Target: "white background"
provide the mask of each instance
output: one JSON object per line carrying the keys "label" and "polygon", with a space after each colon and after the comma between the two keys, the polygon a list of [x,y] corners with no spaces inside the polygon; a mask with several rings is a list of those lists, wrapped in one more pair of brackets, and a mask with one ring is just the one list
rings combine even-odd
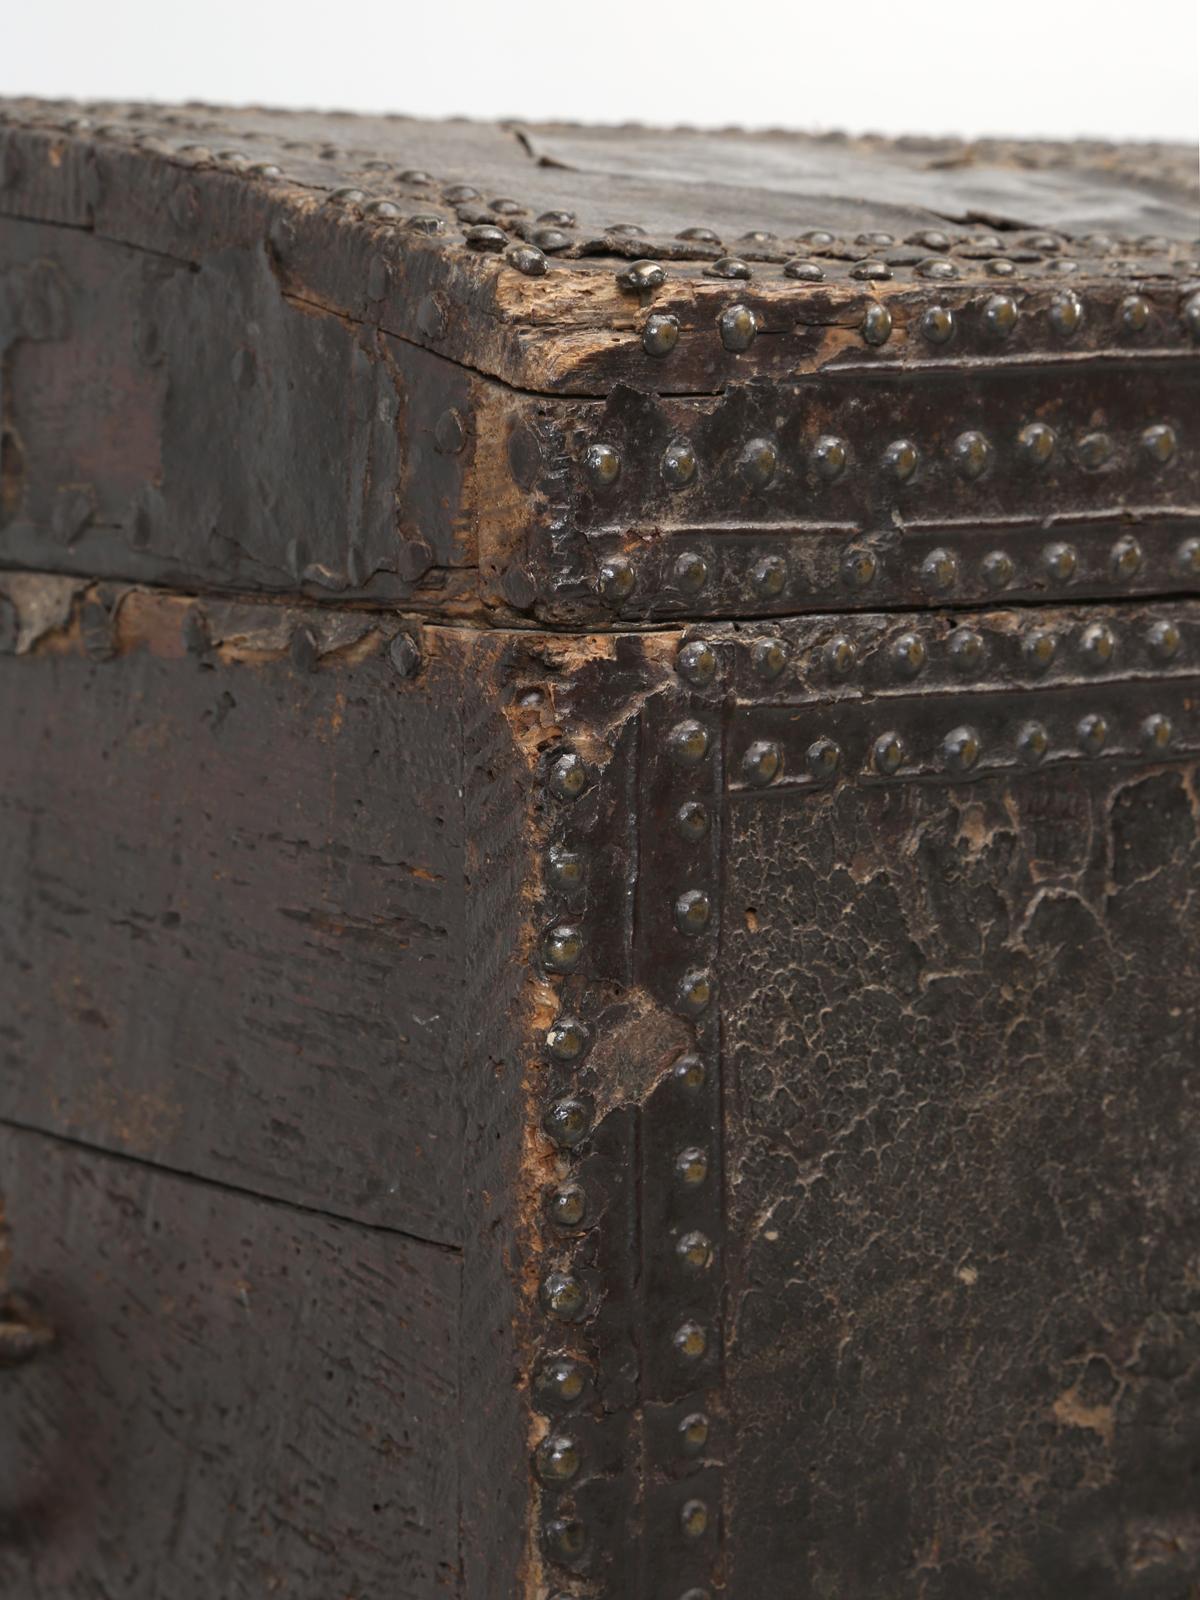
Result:
{"label": "white background", "polygon": [[1198,139],[1197,0],[811,0],[559,0],[538,4],[511,0],[230,0],[7,0],[0,38],[0,93],[246,103],[453,114],[873,130]]}

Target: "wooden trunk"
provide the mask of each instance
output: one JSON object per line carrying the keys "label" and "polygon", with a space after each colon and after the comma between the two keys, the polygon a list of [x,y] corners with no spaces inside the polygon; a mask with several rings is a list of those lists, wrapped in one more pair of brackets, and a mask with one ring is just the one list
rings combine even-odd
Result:
{"label": "wooden trunk", "polygon": [[1195,160],[1180,150],[700,134],[6,102],[0,120],[0,660],[3,1066],[0,1076],[0,1593],[20,1599],[518,1600],[1185,1600],[1200,1594],[1200,797],[1200,273]]}

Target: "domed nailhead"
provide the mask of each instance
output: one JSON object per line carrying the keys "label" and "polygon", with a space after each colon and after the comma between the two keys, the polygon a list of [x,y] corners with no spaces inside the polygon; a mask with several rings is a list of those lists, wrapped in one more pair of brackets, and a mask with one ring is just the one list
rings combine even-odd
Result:
{"label": "domed nailhead", "polygon": [[972,430],[960,434],[955,440],[952,449],[955,468],[961,477],[969,481],[977,480],[986,472],[991,461],[992,451],[990,443],[982,433]]}
{"label": "domed nailhead", "polygon": [[660,470],[663,478],[672,488],[682,488],[692,481],[696,473],[697,463],[694,451],[687,441],[674,441],[665,449],[661,462]]}
{"label": "domed nailhead", "polygon": [[893,324],[891,313],[884,305],[876,303],[869,306],[863,317],[861,329],[864,340],[869,344],[877,346],[885,344],[891,335]]}
{"label": "domed nailhead", "polygon": [[550,768],[549,787],[558,798],[567,800],[576,798],[587,786],[588,777],[586,765],[578,754],[571,752],[561,755]]}
{"label": "domed nailhead", "polygon": [[753,311],[744,305],[735,305],[722,312],[718,320],[718,326],[722,343],[727,350],[736,353],[744,352],[750,348],[757,332],[757,320]]}
{"label": "domed nailhead", "polygon": [[549,1206],[550,1216],[556,1225],[563,1228],[572,1228],[580,1225],[586,1214],[586,1196],[582,1187],[575,1183],[569,1183],[561,1186],[550,1195]]}
{"label": "domed nailhead", "polygon": [[1053,456],[1056,446],[1056,436],[1051,428],[1041,423],[1033,423],[1023,427],[1018,436],[1018,446],[1024,458],[1034,466],[1045,466]]}
{"label": "domed nailhead", "polygon": [[837,635],[828,641],[822,651],[822,661],[827,672],[833,677],[844,678],[853,670],[857,660],[857,650],[852,641],[843,635]]}
{"label": "domed nailhead", "polygon": [[539,1476],[545,1483],[558,1484],[570,1481],[578,1473],[580,1465],[579,1451],[574,1441],[567,1436],[549,1435],[540,1442],[535,1453],[535,1466]]}
{"label": "domed nailhead", "polygon": [[582,1284],[569,1273],[553,1272],[544,1279],[541,1288],[541,1297],[544,1308],[558,1319],[565,1321],[577,1321],[584,1315],[587,1305],[587,1294]]}
{"label": "domed nailhead", "polygon": [[1143,566],[1143,551],[1139,542],[1133,535],[1125,535],[1114,542],[1110,555],[1110,567],[1114,577],[1126,580],[1132,579]]}
{"label": "domed nailhead", "polygon": [[1028,765],[1036,765],[1043,760],[1048,750],[1049,742],[1045,728],[1040,723],[1032,721],[1024,724],[1018,732],[1017,747],[1019,758]]}
{"label": "domed nailhead", "polygon": [[926,230],[919,231],[907,237],[906,243],[917,245],[929,250],[942,251],[951,249],[952,241],[947,234],[939,230]]}
{"label": "domed nailhead", "polygon": [[921,563],[920,576],[923,587],[930,591],[944,592],[953,586],[958,576],[958,564],[954,555],[949,551],[942,548],[936,548],[927,555]]}
{"label": "domed nailhead", "polygon": [[1200,293],[1192,295],[1183,305],[1183,317],[1186,328],[1193,339],[1200,339]]}
{"label": "domed nailhead", "polygon": [[666,271],[662,264],[656,261],[640,260],[620,268],[615,275],[617,285],[622,291],[640,294],[650,292],[662,286],[666,281]]}
{"label": "domed nailhead", "polygon": [[1166,424],[1155,424],[1145,429],[1141,436],[1141,444],[1144,452],[1155,465],[1164,465],[1175,457],[1177,447],[1177,439],[1174,429]]}
{"label": "domed nailhead", "polygon": [[1075,549],[1068,543],[1056,541],[1047,545],[1042,552],[1042,563],[1049,576],[1057,583],[1067,583],[1074,577],[1077,567],[1077,555]]}
{"label": "domed nailhead", "polygon": [[919,326],[923,336],[929,343],[941,345],[948,342],[953,336],[955,329],[955,319],[952,311],[939,305],[930,307],[922,315]]}
{"label": "domed nailhead", "polygon": [[832,739],[822,736],[809,745],[804,762],[810,775],[816,781],[827,782],[835,776],[840,766],[841,758],[841,749]]}
{"label": "domed nailhead", "polygon": [[878,736],[873,748],[873,760],[877,771],[884,775],[894,775],[904,761],[905,753],[903,744],[898,734],[890,731]]}
{"label": "domed nailhead", "polygon": [[470,249],[487,252],[501,252],[508,246],[508,236],[499,228],[489,225],[477,225],[468,228],[464,236],[465,242]]}
{"label": "domed nailhead", "polygon": [[545,253],[549,254],[561,251],[569,247],[572,241],[569,235],[555,227],[544,227],[535,229],[532,235],[532,242]]}
{"label": "domed nailhead", "polygon": [[552,971],[563,973],[573,971],[581,958],[583,949],[583,938],[579,929],[570,925],[556,925],[548,930],[543,938],[542,948],[544,964]]}
{"label": "domed nailhead", "polygon": [[1183,540],[1178,546],[1175,553],[1175,562],[1179,572],[1188,577],[1200,577],[1200,538],[1193,537]]}
{"label": "domed nailhead", "polygon": [[756,564],[751,575],[751,582],[756,595],[766,599],[776,598],[783,592],[786,578],[786,568],[781,558],[776,556],[763,557]]}
{"label": "domed nailhead", "polygon": [[676,926],[681,933],[690,936],[697,936],[707,928],[711,914],[711,904],[708,896],[704,891],[694,889],[685,892],[677,898],[674,909]]}
{"label": "domed nailhead", "polygon": [[1049,318],[1052,326],[1059,335],[1065,338],[1072,337],[1079,329],[1082,324],[1084,313],[1083,301],[1072,291],[1066,291],[1054,297],[1049,309]]}
{"label": "domed nailhead", "polygon": [[1150,754],[1162,754],[1170,747],[1173,736],[1173,728],[1170,718],[1160,713],[1154,713],[1144,719],[1140,728],[1140,735],[1143,748]]}
{"label": "domed nailhead", "polygon": [[908,482],[914,476],[919,460],[917,448],[912,442],[905,438],[891,442],[886,448],[882,460],[883,468],[888,475],[900,483]]}
{"label": "domed nailhead", "polygon": [[692,640],[681,647],[676,656],[676,671],[691,684],[698,687],[710,684],[716,674],[717,662],[716,653],[705,640]]}
{"label": "domed nailhead", "polygon": [[1107,741],[1108,727],[1106,720],[1102,715],[1093,712],[1080,720],[1077,731],[1080,744],[1085,753],[1095,755],[1100,753]]}
{"label": "domed nailhead", "polygon": [[682,1506],[680,1512],[681,1529],[685,1537],[693,1540],[701,1538],[707,1530],[709,1521],[707,1505],[700,1499],[688,1499]]}
{"label": "domed nailhead", "polygon": [[426,235],[434,236],[443,234],[445,230],[444,220],[439,215],[428,213],[416,213],[407,217],[406,226],[411,231]]}
{"label": "domed nailhead", "polygon": [[857,547],[852,547],[843,554],[840,567],[843,582],[850,588],[861,590],[869,586],[874,580],[877,574],[877,562],[873,552]]}
{"label": "domed nailhead", "polygon": [[674,580],[678,588],[687,594],[696,595],[704,588],[708,577],[708,568],[706,560],[699,553],[686,551],[678,556],[673,567]]}
{"label": "domed nailhead", "polygon": [[674,726],[668,736],[668,749],[676,764],[685,767],[696,767],[707,756],[709,745],[709,735],[701,724],[691,719],[685,719]]}
{"label": "domed nailhead", "polygon": [[752,276],[752,270],[748,263],[736,257],[724,257],[707,264],[703,269],[704,275],[729,280],[749,280]]}
{"label": "domed nailhead", "polygon": [[580,1059],[585,1052],[589,1041],[588,1030],[582,1022],[572,1017],[561,1017],[547,1030],[546,1045],[549,1053],[556,1060],[567,1063]]}
{"label": "domed nailhead", "polygon": [[663,358],[670,354],[677,346],[680,329],[678,320],[675,316],[667,314],[654,314],[648,318],[643,330],[642,343],[644,351],[652,357]]}
{"label": "domed nailhead", "polygon": [[953,665],[959,670],[965,672],[976,671],[984,659],[984,642],[980,634],[967,627],[959,626],[950,634],[947,648]]}
{"label": "domed nailhead", "polygon": [[1011,277],[1016,275],[1016,266],[1010,259],[1000,257],[989,260],[985,263],[985,272],[991,276],[1002,277]]}
{"label": "domed nailhead", "polygon": [[812,449],[812,463],[817,475],[828,482],[835,481],[843,474],[847,466],[848,454],[846,442],[837,436],[825,435],[818,438]]}
{"label": "domed nailhead", "polygon": [[1181,642],[1181,636],[1178,628],[1173,622],[1163,619],[1152,624],[1147,634],[1147,645],[1152,655],[1161,662],[1171,661],[1178,653]]}
{"label": "domed nailhead", "polygon": [[782,640],[772,638],[756,640],[751,650],[751,662],[756,675],[765,681],[773,681],[778,678],[784,669],[787,658],[786,646]]}
{"label": "domed nailhead", "polygon": [[956,263],[943,257],[931,257],[917,263],[914,269],[916,274],[927,279],[944,280],[956,279],[961,276],[960,269]]}
{"label": "domed nailhead", "polygon": [[556,844],[549,852],[547,870],[549,880],[553,886],[567,892],[571,892],[582,885],[584,878],[583,859],[579,853]]}
{"label": "domed nailhead", "polygon": [[684,228],[677,236],[680,240],[692,241],[715,244],[720,244],[720,239],[716,232],[709,228],[700,226]]}
{"label": "domed nailhead", "polygon": [[1150,325],[1152,314],[1151,303],[1142,295],[1130,295],[1123,300],[1121,306],[1121,323],[1126,332],[1136,335],[1144,332]]}
{"label": "domed nailhead", "polygon": [[586,1137],[590,1129],[590,1114],[587,1107],[583,1102],[573,1098],[565,1098],[552,1103],[543,1115],[543,1128],[559,1146],[574,1147]]}
{"label": "domed nailhead", "polygon": [[673,1079],[681,1089],[690,1094],[699,1092],[704,1086],[707,1080],[707,1070],[702,1059],[692,1054],[685,1054],[676,1061],[672,1070]]}
{"label": "domed nailhead", "polygon": [[587,1386],[587,1369],[578,1361],[569,1357],[550,1358],[539,1370],[535,1383],[539,1398],[553,1405],[568,1406],[581,1398]]}
{"label": "domed nailhead", "polygon": [[706,1010],[712,999],[712,985],[709,975],[702,971],[685,973],[678,990],[680,1006],[685,1013],[692,1016],[698,1016]]}
{"label": "domed nailhead", "polygon": [[1057,637],[1053,631],[1045,629],[1034,629],[1022,642],[1022,652],[1026,661],[1035,673],[1041,674],[1047,670],[1053,662],[1057,653]]}
{"label": "domed nailhead", "polygon": [[704,1329],[697,1323],[689,1321],[682,1324],[673,1335],[673,1344],[680,1357],[689,1362],[697,1361],[703,1358],[707,1349],[707,1336]]}
{"label": "domed nailhead", "polygon": [[708,1442],[710,1427],[708,1417],[702,1413],[697,1412],[685,1416],[680,1423],[678,1429],[679,1448],[685,1456],[694,1457],[703,1452]]}
{"label": "domed nailhead", "polygon": [[527,276],[541,276],[546,274],[548,267],[546,256],[539,248],[529,244],[517,244],[509,248],[505,254],[505,261],[516,270]]}
{"label": "domed nailhead", "polygon": [[585,457],[585,468],[588,478],[595,487],[602,489],[610,487],[617,481],[621,470],[620,456],[613,447],[605,443],[595,443],[588,447]]}
{"label": "domed nailhead", "polygon": [[778,463],[778,450],[773,440],[766,438],[754,438],[744,447],[738,459],[738,471],[743,480],[753,488],[762,489],[768,486],[774,478]]}
{"label": "domed nailhead", "polygon": [[1107,434],[1097,431],[1082,436],[1076,443],[1076,454],[1082,466],[1088,470],[1097,470],[1105,465],[1112,457],[1112,442]]}
{"label": "domed nailhead", "polygon": [[703,804],[697,801],[688,801],[681,806],[675,815],[675,827],[680,836],[688,843],[697,843],[705,837],[709,828],[709,819],[707,810]]}
{"label": "domed nailhead", "polygon": [[883,261],[877,260],[864,260],[854,264],[850,270],[850,276],[861,281],[888,281],[894,276],[891,267]]}
{"label": "domed nailhead", "polygon": [[988,588],[994,590],[1004,589],[1012,583],[1014,575],[1014,563],[1006,551],[994,550],[985,555],[981,564],[984,581]]}
{"label": "domed nailhead", "polygon": [[1096,623],[1085,628],[1081,638],[1081,651],[1086,665],[1093,669],[1099,669],[1110,665],[1116,642],[1112,631],[1107,625]]}
{"label": "domed nailhead", "polygon": [[756,741],[750,745],[744,756],[742,764],[743,775],[748,783],[760,787],[770,784],[778,777],[783,762],[779,745],[772,741]]}
{"label": "domed nailhead", "polygon": [[827,230],[821,229],[816,229],[805,232],[800,236],[803,241],[811,246],[818,248],[827,248],[835,242],[835,236]]}
{"label": "domed nailhead", "polygon": [[628,598],[635,588],[636,578],[633,566],[627,558],[615,556],[602,563],[598,575],[598,589],[603,598],[613,604],[617,604]]}
{"label": "domed nailhead", "polygon": [[443,191],[443,197],[448,203],[456,205],[479,199],[479,191],[473,187],[465,184],[451,185]]}
{"label": "domed nailhead", "polygon": [[908,678],[916,677],[925,665],[926,651],[924,643],[916,633],[904,632],[894,642],[891,649],[892,659],[901,675]]}
{"label": "domed nailhead", "polygon": [[553,1557],[562,1563],[576,1563],[583,1557],[587,1548],[587,1533],[582,1523],[573,1518],[554,1518],[546,1524],[545,1536],[548,1548]]}
{"label": "domed nailhead", "polygon": [[783,274],[793,280],[812,282],[819,282],[825,279],[825,270],[812,260],[801,258],[793,258],[785,263],[783,267]]}
{"label": "domed nailhead", "polygon": [[714,1255],[712,1243],[702,1232],[692,1231],[681,1235],[676,1243],[676,1254],[682,1266],[687,1270],[694,1273],[705,1272],[712,1264]]}
{"label": "domed nailhead", "polygon": [[966,725],[950,731],[943,742],[943,754],[949,768],[954,771],[964,773],[974,768],[981,753],[981,744],[976,731]]}
{"label": "domed nailhead", "polygon": [[699,1147],[692,1146],[681,1150],[676,1158],[675,1168],[678,1179],[687,1188],[697,1188],[703,1185],[708,1175],[708,1160],[706,1152]]}

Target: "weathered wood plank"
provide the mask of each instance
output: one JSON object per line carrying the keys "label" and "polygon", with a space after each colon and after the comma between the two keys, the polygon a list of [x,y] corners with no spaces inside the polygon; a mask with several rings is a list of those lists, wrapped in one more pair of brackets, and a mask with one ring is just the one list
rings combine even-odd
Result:
{"label": "weathered wood plank", "polygon": [[24,1367],[0,1375],[0,1590],[22,1600],[205,1600],[271,1595],[420,1600],[455,1592],[458,1530],[454,1429],[459,1261],[455,1252],[242,1196],[23,1131],[1,1128],[0,1157],[9,1280],[36,1299],[56,1332],[56,1343]]}
{"label": "weathered wood plank", "polygon": [[[7,746],[0,792],[0,869],[7,887],[0,911],[0,1115],[205,1177],[446,1242],[460,1238],[462,838],[456,727],[459,672],[432,649],[418,679],[401,678],[385,649],[396,623],[376,624],[370,615],[213,605],[138,591],[125,596],[112,621],[94,594],[77,609],[74,631],[49,632],[30,654],[0,657],[0,718]],[[29,619],[38,585],[6,580]]]}

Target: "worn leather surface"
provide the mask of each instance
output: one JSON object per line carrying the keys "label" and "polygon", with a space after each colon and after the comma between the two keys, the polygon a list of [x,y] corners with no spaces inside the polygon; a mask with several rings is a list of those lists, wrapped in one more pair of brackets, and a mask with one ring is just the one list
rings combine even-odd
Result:
{"label": "worn leather surface", "polygon": [[1200,1290],[1196,1170],[1197,816],[1193,770],[1089,767],[961,784],[842,785],[831,793],[744,794],[728,809],[723,966],[729,1217],[727,1395],[739,1444],[730,1505],[728,1593],[937,1600],[1186,1600],[1200,1572]]}

